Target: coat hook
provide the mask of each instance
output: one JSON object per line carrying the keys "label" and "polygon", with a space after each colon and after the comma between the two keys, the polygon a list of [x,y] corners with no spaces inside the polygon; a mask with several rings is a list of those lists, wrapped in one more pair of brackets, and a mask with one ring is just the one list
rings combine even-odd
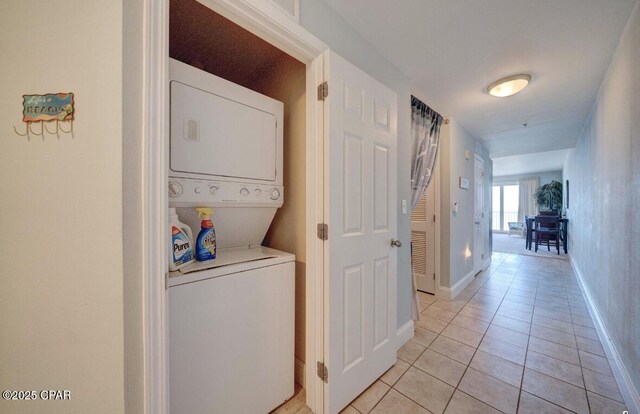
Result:
{"label": "coat hook", "polygon": [[74,137],[73,124],[73,120],[72,120],[68,122],[70,122],[70,127],[68,131],[65,130],[60,124],[59,129],[63,131],[62,132],[66,133],[70,133],[73,139]]}
{"label": "coat hook", "polygon": [[13,128],[15,133],[20,136],[27,136],[29,139],[29,134],[28,123],[25,127],[25,133],[21,133],[17,130],[15,126]]}
{"label": "coat hook", "polygon": [[60,139],[59,130],[59,124],[57,119],[55,122],[56,127],[54,132],[49,131],[48,126],[47,128],[46,123],[43,123],[43,125],[47,133],[52,135],[54,134],[56,135],[58,139]]}
{"label": "coat hook", "polygon": [[41,129],[40,133],[38,133],[34,132],[31,128],[31,124],[32,126],[33,122],[28,123],[28,128],[31,132],[33,134],[37,136],[41,136],[44,140],[44,127],[42,121],[40,121]]}

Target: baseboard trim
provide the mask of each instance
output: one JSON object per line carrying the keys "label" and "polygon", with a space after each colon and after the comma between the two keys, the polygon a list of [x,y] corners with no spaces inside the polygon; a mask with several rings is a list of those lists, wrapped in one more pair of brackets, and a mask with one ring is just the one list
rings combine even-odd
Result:
{"label": "baseboard trim", "polygon": [[491,263],[491,255],[489,255],[489,257],[483,260],[482,265],[482,271],[486,270],[490,265]]}
{"label": "baseboard trim", "polygon": [[478,272],[472,270],[453,286],[451,288],[440,286],[438,288],[438,294],[437,296],[445,299],[452,300],[466,288],[470,284],[474,277]]}
{"label": "baseboard trim", "polygon": [[303,389],[306,389],[305,382],[305,362],[300,359],[296,357],[295,356],[294,367],[294,378],[295,382],[301,385]]}
{"label": "baseboard trim", "polygon": [[414,323],[413,319],[408,320],[404,325],[397,329],[396,336],[397,349],[399,349],[406,343],[414,336]]}
{"label": "baseboard trim", "polygon": [[630,375],[620,356],[614,343],[609,334],[603,319],[585,283],[581,272],[571,255],[569,255],[569,259],[576,276],[594,323],[597,332],[609,360],[614,362],[611,366],[615,377],[630,414],[640,414],[640,393],[635,388]]}

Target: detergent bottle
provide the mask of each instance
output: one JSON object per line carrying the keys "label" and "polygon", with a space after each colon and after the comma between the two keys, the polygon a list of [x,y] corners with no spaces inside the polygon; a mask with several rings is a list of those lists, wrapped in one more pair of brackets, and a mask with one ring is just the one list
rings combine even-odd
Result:
{"label": "detergent bottle", "polygon": [[216,258],[216,236],[215,229],[211,220],[211,216],[214,211],[210,208],[195,208],[198,213],[198,218],[201,219],[201,229],[197,237],[196,244],[196,260],[203,261],[212,260]]}
{"label": "detergent bottle", "polygon": [[195,260],[193,246],[192,242],[193,238],[191,230],[186,224],[180,222],[175,208],[169,208],[169,221],[171,240],[169,259],[169,271],[175,271],[191,263]]}

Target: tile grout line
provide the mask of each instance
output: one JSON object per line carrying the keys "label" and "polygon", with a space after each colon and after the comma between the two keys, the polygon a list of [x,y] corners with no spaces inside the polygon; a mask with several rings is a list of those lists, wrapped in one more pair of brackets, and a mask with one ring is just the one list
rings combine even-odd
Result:
{"label": "tile grout line", "polygon": [[[575,385],[561,379],[551,376],[547,374],[534,369],[532,370],[549,377],[569,385],[575,386]],[[553,405],[561,408],[567,410],[572,411],[560,405],[548,400],[538,395],[532,394],[537,397]],[[583,382],[585,386],[583,389],[586,393],[586,383],[584,383],[584,375],[582,369],[581,361],[579,353],[577,348],[575,348],[578,354],[579,362],[579,367],[581,371],[581,375],[583,376]],[[588,395],[585,395],[587,402],[589,412],[591,412],[590,406],[589,404]],[[565,275],[562,275],[563,281],[563,287],[565,282],[564,281]],[[559,360],[551,356],[547,356],[552,359]],[[575,331],[574,333],[574,341],[575,339]],[[547,340],[543,338],[539,338],[539,339]],[[554,343],[559,344],[552,341],[548,341]],[[528,355],[528,349],[527,351],[527,357]],[[576,366],[575,364],[569,364]],[[562,343],[558,345],[563,345]],[[535,304],[534,309],[535,311]],[[536,295],[537,297],[537,292]],[[531,351],[534,352],[536,351]],[[567,361],[562,361],[565,362]],[[526,370],[526,365],[525,368]]]}
{"label": "tile grout line", "polygon": [[[487,332],[490,327],[494,325],[494,321],[497,315],[499,315],[522,322],[528,321],[516,318],[511,318],[509,314],[499,313],[500,309],[510,292],[514,288],[514,284],[519,278],[518,274],[523,268],[523,264],[521,261],[511,272],[514,275],[509,275],[507,287],[500,297],[492,295],[491,292],[480,292],[495,276],[496,271],[504,264],[506,260],[502,260],[494,270],[490,272],[487,278],[478,286],[473,286],[473,295],[468,299],[459,302],[464,304],[456,310],[444,309],[436,305],[437,299],[432,302],[420,312],[422,312],[433,306],[433,309],[450,312],[455,315],[447,321],[436,316],[426,315],[443,323],[444,327],[439,332],[434,332],[427,328],[422,328],[436,335],[433,340],[429,342],[429,345],[425,346],[417,341],[416,344],[424,348],[416,358],[410,363],[404,361],[409,367],[389,388],[374,406],[374,410],[383,399],[387,396],[391,389],[399,393],[409,400],[421,407],[426,408],[412,398],[399,391],[395,386],[405,375],[409,368],[413,367],[417,370],[445,384],[452,385],[438,378],[416,366],[415,362],[429,349],[433,352],[458,363],[460,362],[429,347],[441,336],[449,340],[452,340],[463,345],[467,344],[442,334],[448,327],[452,325],[459,328],[467,329],[476,333],[481,334],[481,339],[474,351],[469,363],[465,367],[464,371],[460,379],[453,388],[453,392],[444,409],[447,409],[456,391],[458,391],[481,403],[486,404],[486,403],[470,395],[459,389],[459,386],[465,374],[467,373],[471,363],[475,357],[481,343],[487,336]],[[569,323],[561,319],[556,319],[550,316],[541,315],[536,312],[536,309],[544,309],[553,311],[554,310],[537,305],[538,299],[543,299],[544,291],[553,290],[556,288],[560,288],[564,290],[564,294],[557,290],[549,296],[556,296],[555,300],[566,303],[569,307],[569,312],[566,312],[571,318],[573,315],[571,303],[575,303],[577,299],[570,302],[567,290],[567,282],[571,275],[565,274],[566,270],[562,268],[560,272],[554,272],[550,274],[543,274],[539,267],[536,276],[536,290],[532,292],[534,301],[532,308],[530,324],[528,334],[527,343],[525,347],[525,360],[519,388],[518,400],[516,409],[518,410],[522,392],[524,391],[522,387],[525,369],[529,351],[534,352],[529,349],[531,336],[534,336],[539,339],[547,341],[549,340],[531,334],[534,324],[533,320],[535,316],[551,319],[560,322]],[[490,321],[479,319],[475,316],[469,316],[460,313],[468,306],[479,311],[488,312],[485,308],[477,308],[468,303],[477,295],[484,298],[488,297],[501,300],[493,313]],[[453,321],[460,315],[462,315],[482,323],[488,325],[487,329],[482,333],[457,324]],[[562,284],[548,283],[542,283],[544,278],[555,275],[560,278]],[[558,332],[569,333],[565,330],[561,330],[535,323],[541,327]],[[541,354],[548,358],[576,366],[575,364],[565,361],[559,359],[549,355]],[[574,327],[573,318],[571,324],[574,340],[578,337],[585,338],[580,335],[576,334]],[[584,373],[580,355],[579,357],[579,366],[583,379],[584,385]],[[506,327],[501,326],[496,324],[496,326],[518,333],[523,332]],[[551,376],[552,378],[567,384],[574,386],[574,384],[565,381]],[[557,407],[558,405],[539,396],[535,396]],[[505,382],[488,373],[487,375],[499,381]],[[548,342],[562,346],[567,346],[553,341]],[[534,371],[546,376],[547,374],[538,371],[534,369]],[[593,355],[598,355],[587,351],[586,352]],[[587,325],[577,324],[588,328]],[[518,295],[524,298],[528,296]],[[580,309],[578,306],[572,308]],[[579,349],[575,348],[578,353]],[[587,403],[589,404],[588,399],[587,395]],[[585,385],[584,390],[587,391]],[[511,385],[509,383],[504,384]],[[529,313],[524,311],[524,313]],[[491,406],[491,404],[486,405]]]}
{"label": "tile grout line", "polygon": [[[410,363],[409,367],[394,384],[392,388],[410,400],[417,404],[421,407],[430,412],[431,411],[419,403],[403,393],[399,390],[395,389],[395,384],[397,384],[404,375],[408,372],[411,367],[414,367],[420,371],[430,376],[431,376],[437,380],[449,385],[440,379],[424,371],[418,367],[413,364],[417,361],[426,351],[432,343],[436,341],[438,337],[442,336],[442,333],[437,333],[437,335],[434,339],[429,346],[425,347],[425,350],[415,359],[413,363]],[[443,410],[445,412],[453,396],[458,388],[458,386],[461,381],[464,375],[464,371],[463,374],[454,389],[448,401]],[[468,303],[478,291],[492,276],[490,275],[474,293],[474,295],[465,302],[465,307]],[[432,317],[446,323],[445,327],[441,331],[441,332],[445,330],[451,323],[455,317],[450,320],[452,321],[447,322],[435,317]],[[448,358],[454,360],[432,349],[431,351]],[[432,306],[437,300],[428,305],[425,310]],[[451,338],[444,336],[443,337],[454,341],[459,342]],[[465,372],[469,365],[471,361],[469,361],[469,364],[466,364]],[[478,400],[475,397],[471,396],[470,397],[475,399],[483,403],[482,401]],[[461,307],[460,311],[456,312],[456,317],[462,309]],[[464,393],[467,395],[469,394]],[[455,361],[458,362],[460,361]],[[464,391],[459,391],[462,392]]]}
{"label": "tile grout line", "polygon": [[[479,350],[480,345],[487,336],[488,329],[494,325],[494,321],[498,315],[522,322],[526,322],[526,320],[511,317],[509,314],[499,313],[501,308],[517,281],[534,281],[526,277],[519,279],[520,272],[523,268],[523,261],[519,261],[515,267],[512,262],[506,267],[510,269],[503,274],[499,274],[499,279],[494,279],[498,270],[506,263],[507,257],[498,263],[496,267],[485,276],[486,277],[479,286],[474,285],[471,289],[474,293],[467,299],[457,301],[464,304],[456,310],[439,308],[437,299],[432,302],[419,313],[421,313],[432,307],[437,310],[449,312],[455,315],[447,321],[436,316],[426,315],[443,323],[444,327],[439,332],[434,332],[427,328],[422,328],[436,335],[434,339],[426,346],[419,342],[415,343],[424,348],[416,358],[410,363],[402,361],[408,363],[408,367],[392,385],[386,384],[389,388],[370,410],[374,410],[392,389],[414,403],[430,412],[431,411],[397,389],[395,387],[412,367],[421,372],[447,385],[452,385],[414,365],[428,349],[435,353],[458,363],[459,361],[430,348],[433,343],[441,336],[449,340],[468,346],[468,344],[441,334],[452,325],[457,328],[465,329],[481,335],[480,340],[474,350],[472,355],[456,385],[452,387],[453,391],[444,408],[445,412],[449,406],[457,390],[482,404],[496,408],[459,389],[462,380],[468,371],[472,362]],[[548,312],[560,312],[557,308],[564,305],[568,305],[568,312],[561,311],[568,315],[571,320],[570,326],[576,346],[575,350],[578,354],[578,365],[543,353],[541,355],[553,360],[580,367],[583,385],[584,395],[587,401],[587,408],[591,410],[584,373],[581,351],[578,347],[578,337],[590,340],[592,339],[576,333],[575,325],[591,329],[594,328],[581,323],[574,323],[574,315],[583,308],[572,304],[580,305],[580,299],[585,300],[582,295],[575,294],[573,298],[569,297],[569,291],[566,285],[575,280],[575,276],[561,265],[559,271],[554,269],[550,272],[543,272],[541,267],[537,265],[538,269],[535,276],[535,291],[531,292],[533,297],[533,305],[531,309],[531,316],[525,349],[525,357],[518,395],[516,409],[518,413],[522,395],[524,379],[529,353],[534,351],[530,349],[531,337],[569,348],[573,347],[544,338],[532,334],[535,316],[569,324],[566,320],[556,319],[552,316],[537,314],[536,309],[544,309]],[[485,307],[479,308],[469,304],[476,296],[483,299],[491,298],[499,299],[499,303],[493,312],[490,321],[479,319],[475,316],[460,314],[465,308],[469,307],[482,312],[488,312]],[[460,315],[467,317],[487,325],[487,329],[482,333],[453,322]],[[500,297],[493,295],[491,291],[487,292],[479,292],[483,289],[489,290],[486,285],[492,280],[497,280],[498,291],[502,291],[499,286],[508,279],[508,285]],[[532,368],[528,368],[540,374],[561,382],[575,387],[576,385]],[[535,325],[552,331],[570,334],[567,330],[555,329],[558,325],[551,327],[535,323]],[[562,406],[534,394],[534,396],[556,407]],[[515,333],[522,333],[521,331],[495,324],[497,326]],[[492,375],[479,371],[507,385],[511,385]],[[583,351],[587,354],[602,357],[598,354],[588,351]],[[618,401],[596,392],[595,394],[614,401]],[[560,278],[560,283],[547,283]],[[528,296],[511,293],[523,298]],[[538,305],[539,301],[546,302],[542,305]],[[550,308],[543,305],[552,305]],[[499,356],[494,355],[498,358],[505,359]],[[359,413],[361,412],[352,406]],[[604,357],[608,363],[608,358]],[[562,292],[556,289],[562,289]]]}
{"label": "tile grout line", "polygon": [[537,298],[538,292],[540,273],[539,269],[536,281],[536,290],[534,294],[534,305],[533,305],[531,321],[529,328],[529,334],[527,338],[527,343],[525,353],[525,357],[521,379],[520,384],[518,398],[516,409],[516,414],[520,411],[520,403],[522,395],[524,382],[524,377],[526,370],[526,364],[528,356],[529,350],[529,346],[531,335],[531,331],[533,327],[533,321],[535,313],[535,299]]}
{"label": "tile grout line", "polygon": [[[467,372],[480,346],[486,335],[486,333],[491,325],[496,316],[498,311],[504,300],[504,296],[506,296],[506,292],[505,294],[500,301],[500,303],[493,314],[491,321],[488,322],[489,326],[487,327],[487,331],[483,334],[481,339],[471,357],[468,364],[467,363],[463,373],[449,400],[445,406],[444,410],[445,412],[450,403],[456,390],[460,389],[458,388],[463,379]],[[465,303],[465,307],[471,299],[473,299],[480,289],[493,277],[495,276],[492,274],[496,272],[495,271],[489,275],[489,276],[475,292],[473,296]],[[492,404],[487,404],[487,403],[472,396],[471,397],[473,398],[501,412],[503,412],[497,408],[491,405]],[[510,287],[513,281],[514,276],[512,276],[510,284],[509,282],[509,287]],[[504,259],[498,266],[499,267],[504,263]],[[465,391],[459,390],[463,393]]]}

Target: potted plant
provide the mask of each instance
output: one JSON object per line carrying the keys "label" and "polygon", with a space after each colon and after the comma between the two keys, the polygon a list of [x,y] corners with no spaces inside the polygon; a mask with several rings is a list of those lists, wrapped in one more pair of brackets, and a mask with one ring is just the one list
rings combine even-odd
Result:
{"label": "potted plant", "polygon": [[538,188],[535,193],[536,202],[540,211],[546,208],[551,211],[559,211],[562,205],[562,200],[563,188],[560,182],[554,180],[549,183],[543,185]]}

